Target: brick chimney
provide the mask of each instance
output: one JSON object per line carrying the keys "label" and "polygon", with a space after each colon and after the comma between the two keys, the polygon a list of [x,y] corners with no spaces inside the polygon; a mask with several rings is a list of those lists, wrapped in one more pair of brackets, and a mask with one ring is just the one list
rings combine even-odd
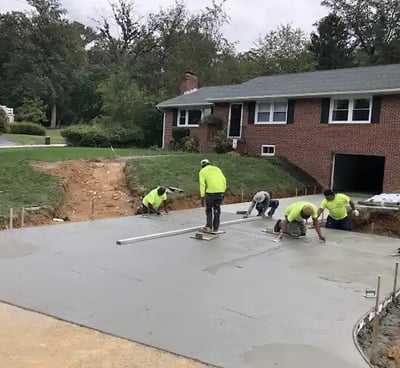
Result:
{"label": "brick chimney", "polygon": [[188,71],[186,71],[180,85],[180,90],[181,94],[186,94],[191,93],[197,90],[198,88],[198,78],[196,74],[192,72]]}

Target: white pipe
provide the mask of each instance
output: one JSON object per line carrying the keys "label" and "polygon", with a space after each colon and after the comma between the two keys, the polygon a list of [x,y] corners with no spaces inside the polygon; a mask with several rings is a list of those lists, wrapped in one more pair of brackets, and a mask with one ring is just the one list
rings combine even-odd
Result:
{"label": "white pipe", "polygon": [[[195,231],[200,230],[203,226],[196,226],[194,227],[186,228],[169,231],[160,233],[156,233],[147,235],[140,236],[119,240],[115,241],[117,245],[124,245],[137,242],[161,238],[178,235]],[[262,217],[249,217],[251,218],[233,220],[222,222],[221,225],[231,225],[251,221],[258,220]]]}

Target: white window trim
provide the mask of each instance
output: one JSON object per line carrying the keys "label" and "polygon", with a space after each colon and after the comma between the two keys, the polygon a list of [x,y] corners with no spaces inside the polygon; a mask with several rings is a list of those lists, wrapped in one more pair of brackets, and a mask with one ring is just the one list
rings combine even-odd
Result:
{"label": "white window trim", "polygon": [[[257,101],[256,104],[255,113],[254,124],[257,125],[286,125],[287,123],[288,111],[288,100],[267,100],[263,101]],[[273,120],[274,108],[274,104],[277,103],[285,103],[286,105],[286,117],[285,121],[274,122]],[[258,122],[259,105],[261,104],[265,104],[267,103],[271,104],[270,105],[270,120],[267,122]]]}
{"label": "white window trim", "polygon": [[[329,124],[370,124],[371,122],[373,97],[370,95],[364,96],[360,95],[356,96],[352,95],[353,96],[337,96],[331,97],[330,102],[329,120]],[[353,111],[354,105],[354,99],[367,99],[370,101],[369,116],[368,120],[356,121],[352,120]],[[343,100],[349,100],[348,120],[344,120],[338,121],[333,120],[334,100]]]}
{"label": "white window trim", "polygon": [[[275,156],[276,149],[275,145],[262,145],[261,148],[261,156]],[[272,147],[273,149],[273,153],[264,153],[263,151],[264,147]]]}
{"label": "white window trim", "polygon": [[[204,115],[204,109],[202,108],[190,107],[188,107],[184,109],[178,109],[177,126],[178,127],[199,127],[199,124],[188,124],[189,118],[189,110],[197,110],[201,111],[201,118],[199,119],[203,119]],[[181,111],[185,111],[185,124],[180,124],[180,121]]]}
{"label": "white window trim", "polygon": [[[229,106],[228,122],[227,137],[230,138],[240,139],[242,135],[243,117],[243,110],[244,108],[243,103],[231,103]],[[231,136],[229,135],[231,119],[231,109],[232,105],[241,105],[241,109],[240,128],[240,135],[238,136]]]}

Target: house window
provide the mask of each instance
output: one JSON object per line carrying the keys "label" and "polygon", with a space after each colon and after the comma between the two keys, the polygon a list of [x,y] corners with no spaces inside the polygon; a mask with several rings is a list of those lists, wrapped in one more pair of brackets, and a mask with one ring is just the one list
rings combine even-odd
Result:
{"label": "house window", "polygon": [[330,123],[370,123],[371,109],[372,104],[371,102],[371,98],[352,98],[350,99],[333,99],[331,105]]}
{"label": "house window", "polygon": [[274,156],[275,154],[275,145],[262,145],[261,148],[261,156]]}
{"label": "house window", "polygon": [[198,125],[202,118],[202,110],[196,109],[188,109],[186,110],[179,110],[179,113],[178,126],[198,126]]}
{"label": "house window", "polygon": [[263,102],[257,103],[256,108],[256,119],[255,124],[267,124],[282,123],[286,123],[287,119],[287,101],[282,101],[280,102]]}

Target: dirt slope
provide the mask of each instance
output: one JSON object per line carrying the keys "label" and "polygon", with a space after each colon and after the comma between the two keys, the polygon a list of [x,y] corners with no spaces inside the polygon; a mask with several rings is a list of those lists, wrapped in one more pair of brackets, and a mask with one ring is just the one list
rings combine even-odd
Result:
{"label": "dirt slope", "polygon": [[58,210],[58,216],[62,218],[67,218],[71,221],[83,221],[91,219],[97,219],[133,215],[140,198],[132,198],[126,184],[126,180],[124,172],[124,162],[103,161],[98,162],[78,160],[76,161],[50,162],[34,164],[34,167],[39,170],[62,179],[65,187],[65,195],[64,200],[61,206]]}

